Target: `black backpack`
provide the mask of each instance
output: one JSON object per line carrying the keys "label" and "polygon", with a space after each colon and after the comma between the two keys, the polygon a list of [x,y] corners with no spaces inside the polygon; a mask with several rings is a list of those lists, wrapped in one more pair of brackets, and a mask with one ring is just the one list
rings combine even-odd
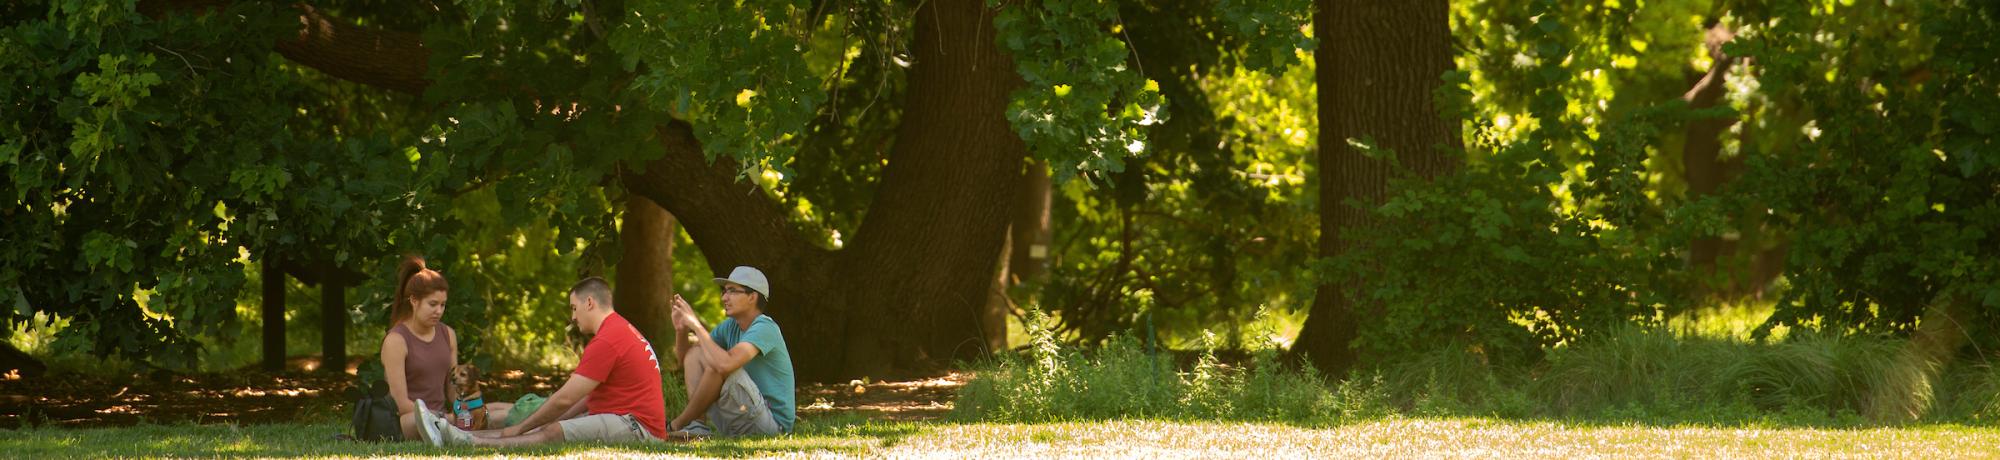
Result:
{"label": "black backpack", "polygon": [[353,437],[358,440],[375,441],[399,441],[403,438],[397,406],[389,394],[387,382],[372,382],[357,387],[352,393],[356,398],[352,419]]}

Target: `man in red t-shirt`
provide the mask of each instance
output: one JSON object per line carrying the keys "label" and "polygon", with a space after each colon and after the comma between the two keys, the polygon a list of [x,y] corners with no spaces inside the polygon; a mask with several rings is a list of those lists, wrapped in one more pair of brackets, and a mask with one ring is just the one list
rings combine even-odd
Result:
{"label": "man in red t-shirt", "polygon": [[658,358],[649,342],[628,322],[613,310],[611,287],[602,278],[592,277],[576,283],[569,296],[572,317],[582,332],[594,336],[584,350],[575,372],[541,407],[520,423],[500,430],[466,432],[435,416],[423,417],[419,434],[434,445],[526,445],[560,441],[658,441],[665,436],[665,415]]}

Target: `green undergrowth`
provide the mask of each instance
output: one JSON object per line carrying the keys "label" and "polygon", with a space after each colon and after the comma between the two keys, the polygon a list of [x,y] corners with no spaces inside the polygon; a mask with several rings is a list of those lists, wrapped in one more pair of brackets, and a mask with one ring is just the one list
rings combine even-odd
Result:
{"label": "green undergrowth", "polygon": [[[1663,328],[1628,328],[1589,341],[1548,350],[1543,360],[1520,366],[1492,365],[1465,347],[1445,347],[1357,371],[1341,379],[1328,379],[1311,366],[1287,366],[1275,350],[1253,351],[1240,363],[1221,360],[1214,349],[1203,349],[1194,363],[1180,367],[1168,353],[1150,350],[1138,340],[1120,337],[1093,349],[1061,345],[1046,328],[1030,326],[1031,343],[1023,352],[1004,354],[972,366],[976,376],[960,393],[952,417],[966,421],[1021,422],[1133,419],[1254,421],[1316,426],[1395,416],[1491,417],[1673,425],[1690,423],[1763,426],[1866,426],[1893,422],[1868,418],[1876,405],[1902,404],[1925,409],[1915,422],[2000,425],[2000,370],[1977,358],[1964,358],[1943,367],[1935,378],[1902,383],[1913,374],[1896,369],[1906,341],[1878,336],[1840,336],[1800,332],[1764,344],[1740,338],[1679,334]],[[1900,394],[1883,388],[1909,388]]]}

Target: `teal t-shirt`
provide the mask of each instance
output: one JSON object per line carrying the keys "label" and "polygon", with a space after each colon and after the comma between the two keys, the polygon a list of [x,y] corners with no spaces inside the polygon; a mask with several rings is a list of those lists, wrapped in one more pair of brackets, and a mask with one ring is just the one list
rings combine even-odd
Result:
{"label": "teal t-shirt", "polygon": [[741,370],[746,372],[766,401],[774,419],[784,432],[792,432],[796,416],[796,398],[794,372],[786,343],[778,325],[769,316],[759,315],[746,330],[739,327],[734,318],[726,318],[712,330],[711,339],[724,350],[729,350],[741,342],[750,343],[759,350],[758,355],[743,366]]}

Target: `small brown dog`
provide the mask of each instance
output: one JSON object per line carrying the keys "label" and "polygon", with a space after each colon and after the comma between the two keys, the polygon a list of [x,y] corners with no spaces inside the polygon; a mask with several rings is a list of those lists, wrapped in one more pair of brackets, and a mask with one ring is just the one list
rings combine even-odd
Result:
{"label": "small brown dog", "polygon": [[454,367],[446,389],[448,395],[451,399],[451,409],[454,414],[459,428],[474,431],[488,429],[488,408],[484,407],[483,392],[480,382],[480,371],[478,367],[468,362]]}

